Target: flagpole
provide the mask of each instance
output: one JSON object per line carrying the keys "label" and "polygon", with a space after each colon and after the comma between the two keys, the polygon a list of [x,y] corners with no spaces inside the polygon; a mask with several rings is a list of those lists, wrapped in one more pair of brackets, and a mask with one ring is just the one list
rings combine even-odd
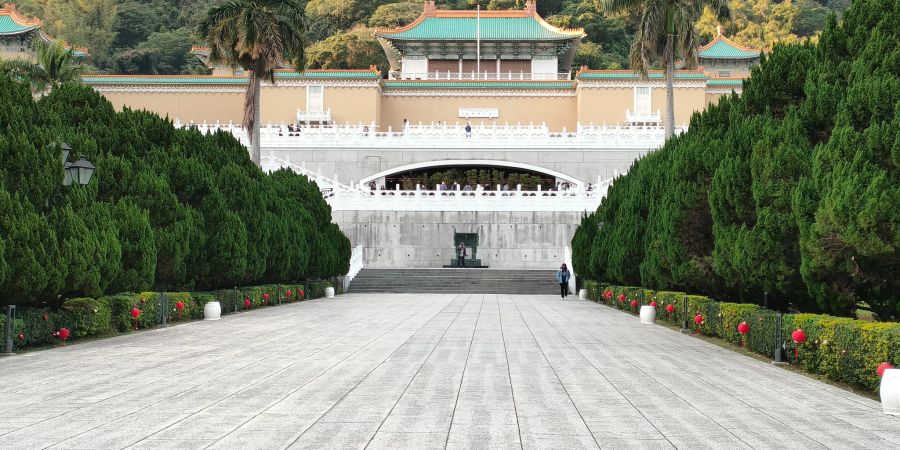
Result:
{"label": "flagpole", "polygon": [[476,73],[477,71],[480,77],[480,5],[477,5],[476,16]]}

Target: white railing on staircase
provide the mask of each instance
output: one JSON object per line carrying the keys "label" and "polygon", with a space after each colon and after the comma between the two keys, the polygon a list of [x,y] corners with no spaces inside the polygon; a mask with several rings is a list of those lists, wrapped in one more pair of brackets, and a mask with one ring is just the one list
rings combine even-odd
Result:
{"label": "white railing on staircase", "polygon": [[353,278],[355,278],[364,267],[363,249],[362,245],[358,245],[353,248],[351,253],[349,270],[347,274],[344,278],[344,289],[346,292]]}

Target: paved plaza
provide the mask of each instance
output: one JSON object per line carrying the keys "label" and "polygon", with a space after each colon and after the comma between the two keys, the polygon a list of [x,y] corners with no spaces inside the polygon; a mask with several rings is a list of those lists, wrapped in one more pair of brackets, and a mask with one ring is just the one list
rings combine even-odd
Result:
{"label": "paved plaza", "polygon": [[198,322],[0,359],[0,449],[39,448],[68,449],[140,448],[164,449],[371,448],[707,448],[732,450],[742,448],[900,448],[900,418],[881,414],[879,403],[663,327],[639,324],[637,318],[592,302],[546,296],[385,294],[351,294],[238,314],[213,322]]}

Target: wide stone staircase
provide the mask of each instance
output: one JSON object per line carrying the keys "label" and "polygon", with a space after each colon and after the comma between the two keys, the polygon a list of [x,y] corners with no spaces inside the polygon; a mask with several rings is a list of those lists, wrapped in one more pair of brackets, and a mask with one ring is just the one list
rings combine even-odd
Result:
{"label": "wide stone staircase", "polygon": [[552,294],[559,295],[559,285],[555,282],[555,270],[517,270],[460,268],[448,268],[444,269],[364,269],[351,281],[348,292],[353,293],[371,292],[388,293],[465,293],[488,294]]}

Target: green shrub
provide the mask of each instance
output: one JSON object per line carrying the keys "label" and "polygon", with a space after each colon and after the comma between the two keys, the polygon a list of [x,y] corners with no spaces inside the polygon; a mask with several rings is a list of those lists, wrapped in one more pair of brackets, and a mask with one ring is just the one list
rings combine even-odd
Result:
{"label": "green shrub", "polygon": [[103,301],[109,306],[111,314],[111,326],[115,331],[122,332],[126,332],[133,328],[133,324],[130,312],[133,306],[134,302],[131,294],[121,294],[117,295],[102,297],[99,300]]}
{"label": "green shrub", "polygon": [[109,304],[99,299],[85,298],[75,298],[66,300],[63,305],[63,309],[69,312],[69,316],[72,323],[70,339],[82,337],[104,335],[113,331],[112,316],[112,310]]}
{"label": "green shrub", "polygon": [[[787,360],[811,373],[824,375],[832,380],[858,385],[875,391],[880,381],[875,370],[882,361],[900,365],[900,323],[877,323],[817,314],[783,314],[782,325],[783,344]],[[585,285],[594,290],[596,298],[610,306],[631,312],[630,301],[644,293],[644,304],[654,299],[657,303],[657,319],[679,324],[684,317],[683,302],[687,299],[687,322],[690,329],[699,329],[703,334],[720,338],[737,345],[742,339],[736,327],[742,322],[748,323],[749,331],[744,338],[744,348],[773,358],[777,345],[777,313],[757,305],[721,302],[706,297],[668,291],[649,291],[627,286],[616,286],[588,281]],[[798,346],[792,340],[792,332],[799,328],[808,336],[806,342]],[[703,322],[698,328],[693,319],[699,312],[703,317]],[[604,301],[603,292],[613,291],[613,298],[608,302]],[[675,305],[675,310],[670,317],[665,308],[669,304]],[[626,294],[626,301],[621,303],[617,300],[618,294]],[[799,356],[795,357],[795,348]]]}
{"label": "green shrub", "polygon": [[316,281],[308,284],[309,289],[305,293],[307,299],[314,299],[324,297],[326,288],[332,286],[329,281]]}

